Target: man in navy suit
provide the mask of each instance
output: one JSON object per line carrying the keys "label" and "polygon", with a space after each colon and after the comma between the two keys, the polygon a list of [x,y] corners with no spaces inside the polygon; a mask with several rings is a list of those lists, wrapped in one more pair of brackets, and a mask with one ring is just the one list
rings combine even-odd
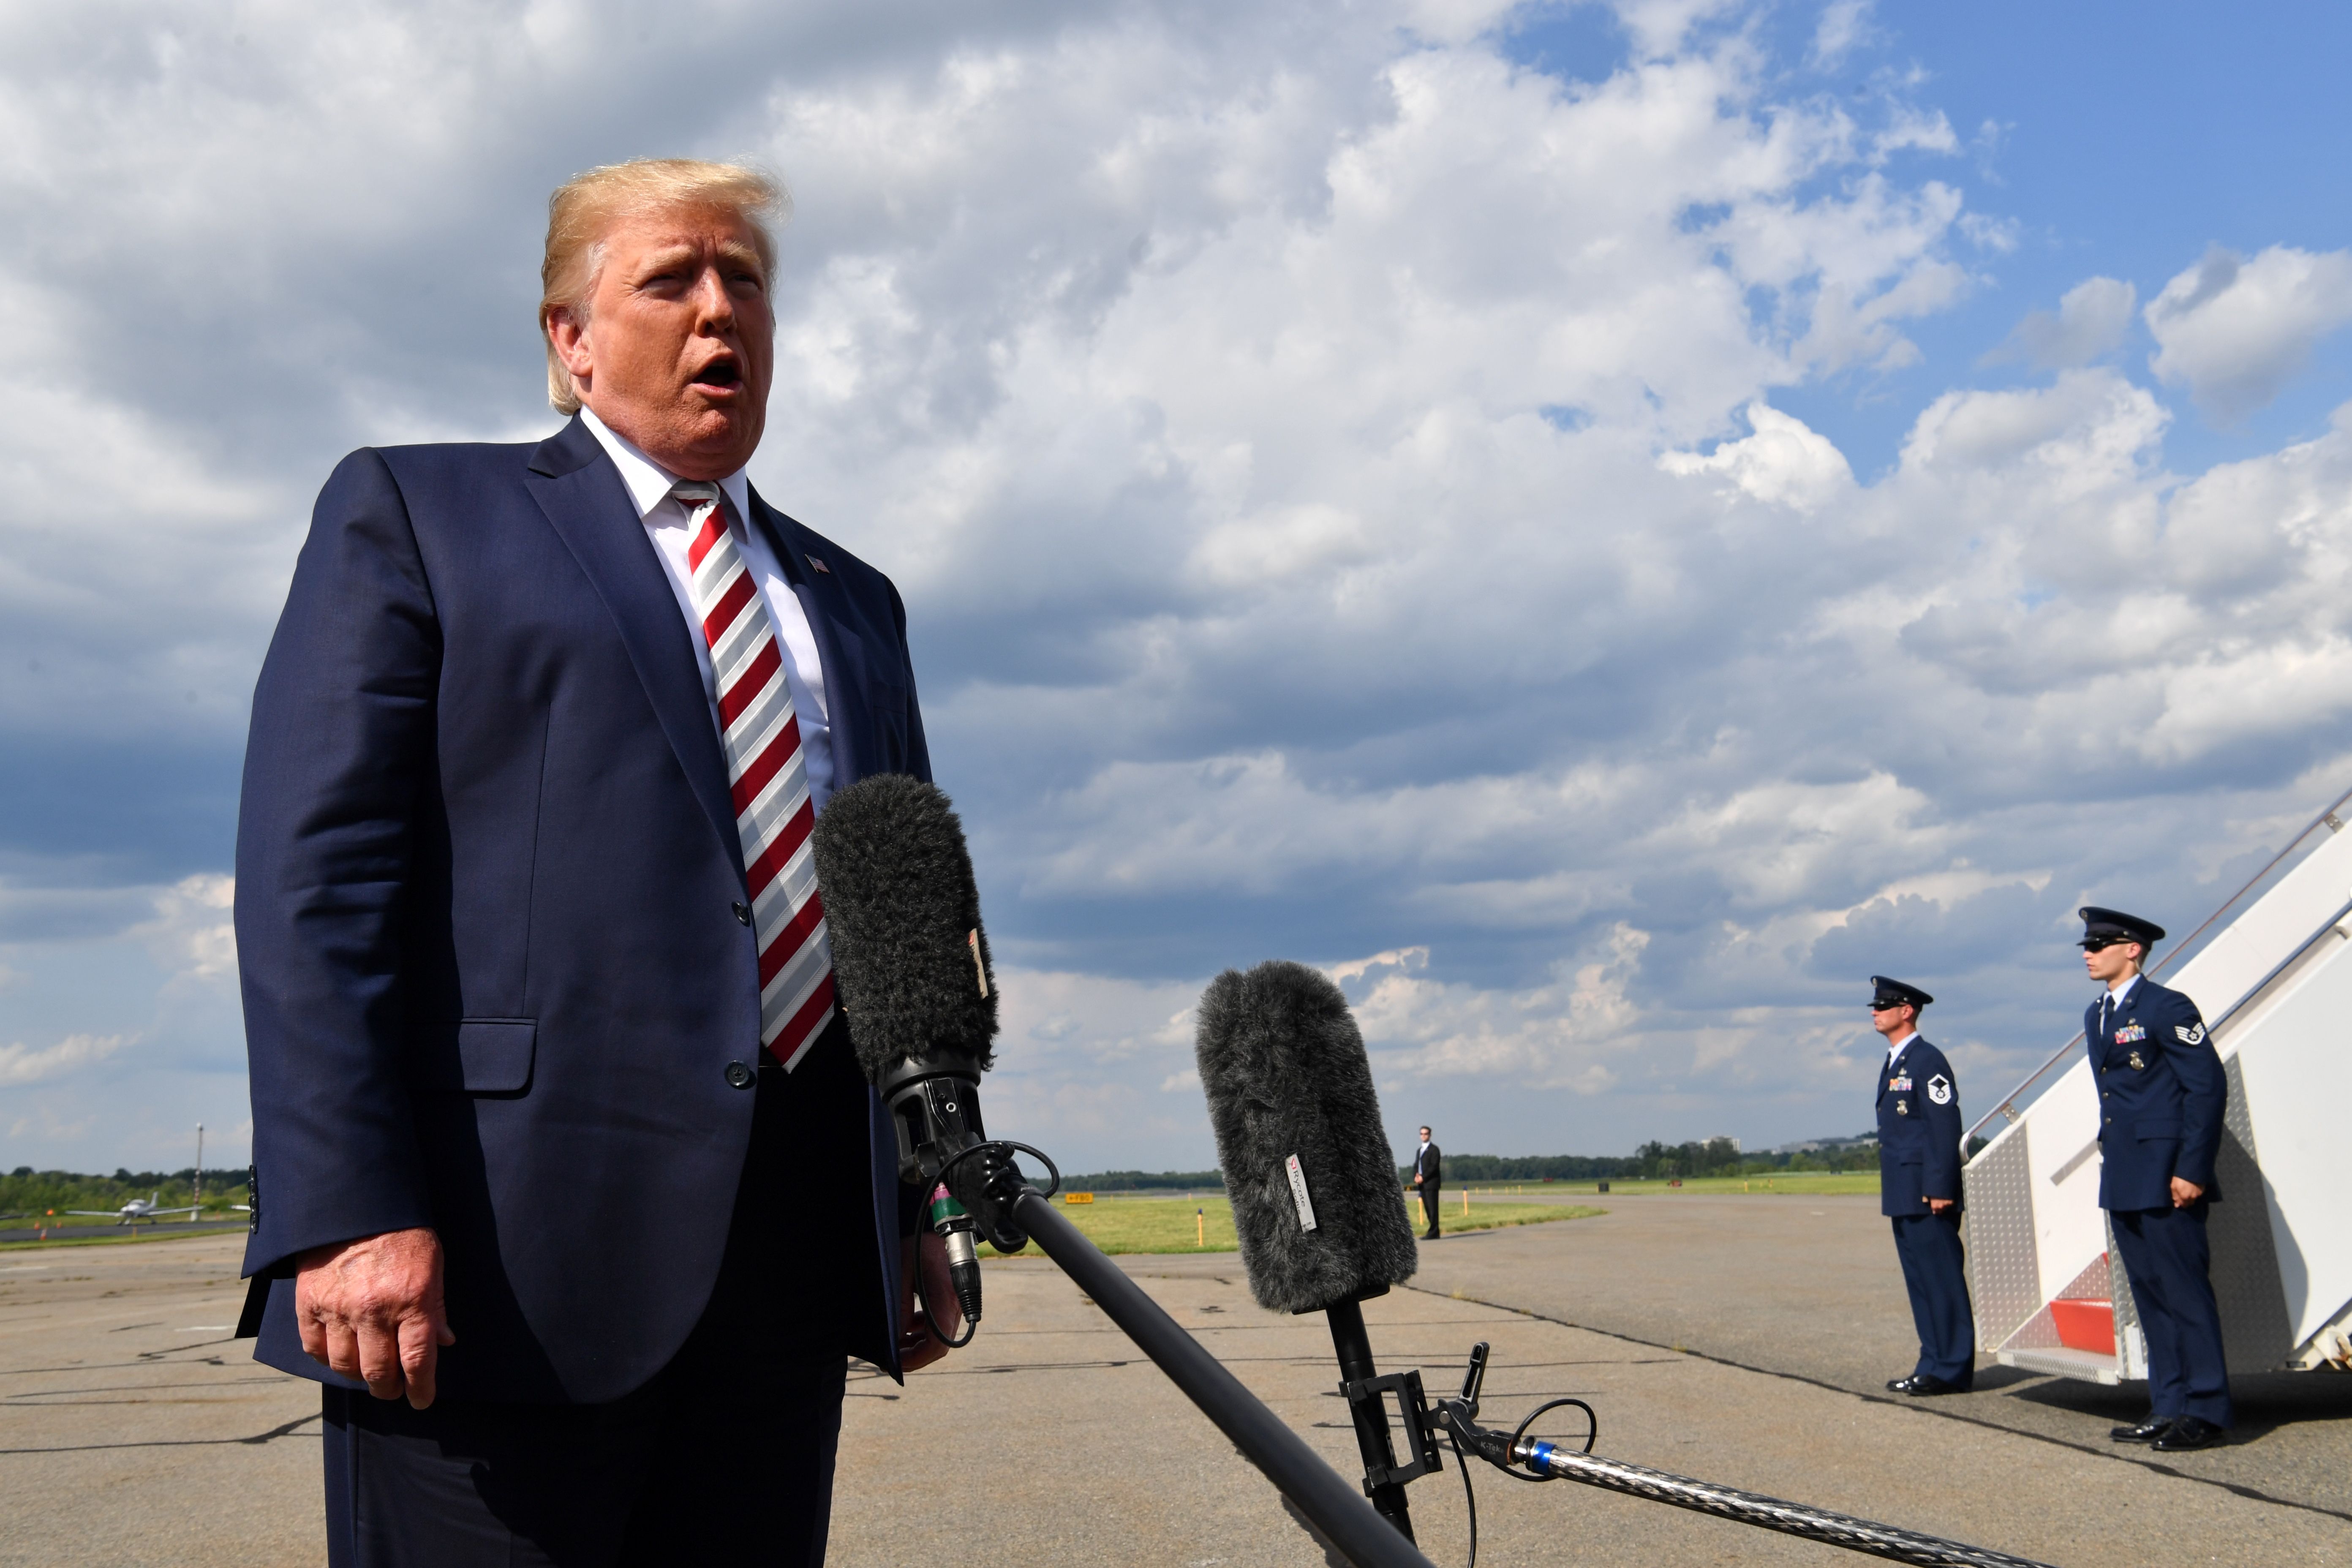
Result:
{"label": "man in navy suit", "polygon": [[1961,1194],[1959,1145],[1963,1129],[1956,1078],[1944,1054],[1916,1032],[1916,1020],[1934,997],[1914,985],[1873,975],[1872,1024],[1889,1047],[1876,1080],[1883,1214],[1890,1217],[1921,1348],[1913,1373],[1886,1384],[1890,1391],[1918,1397],[1966,1392],[1972,1386],[1975,1343],[1960,1236]]}
{"label": "man in navy suit", "polygon": [[2112,1430],[2116,1441],[2148,1443],[2162,1452],[2198,1448],[2222,1442],[2234,1420],[2219,1316],[2209,1276],[2208,1205],[2221,1199],[2214,1173],[2227,1100],[2227,1078],[2194,1002],[2141,974],[2147,952],[2166,932],[2154,923],[2108,908],[2084,907],[2085,970],[2105,991],[2084,1013],[2086,1047],[2099,1097],[2100,1206],[2107,1211],[2146,1342],[2151,1414],[2145,1422]]}
{"label": "man in navy suit", "polygon": [[1418,1189],[1425,1217],[1425,1230],[1423,1239],[1437,1240],[1441,1235],[1439,1203],[1442,1182],[1442,1158],[1439,1149],[1432,1141],[1432,1129],[1425,1126],[1419,1129],[1419,1141],[1414,1160],[1413,1185]]}
{"label": "man in navy suit", "polygon": [[[773,184],[752,170],[651,160],[592,172],[556,193],[542,277],[551,401],[572,421],[541,443],[362,449],[324,487],[255,697],[238,837],[236,913],[253,1095],[256,1185],[247,1318],[262,1362],[322,1382],[330,1563],[339,1565],[822,1561],[847,1355],[898,1375],[940,1354],[908,1293],[917,1197],[896,1181],[894,1137],[831,1005],[830,958],[804,837],[833,790],[875,773],[929,773],[898,594],[880,573],[762,502],[742,477],[761,434],[772,365]],[[806,1198],[808,1168],[830,1177],[822,1200]]]}

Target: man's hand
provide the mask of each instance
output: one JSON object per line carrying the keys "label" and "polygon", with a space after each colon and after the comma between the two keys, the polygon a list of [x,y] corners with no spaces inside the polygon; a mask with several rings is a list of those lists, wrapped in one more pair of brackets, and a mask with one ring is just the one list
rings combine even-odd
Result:
{"label": "man's hand", "polygon": [[445,1317],[442,1251],[435,1231],[414,1227],[311,1249],[298,1258],[296,1312],[304,1352],[341,1374],[363,1380],[375,1398],[392,1400],[404,1395],[419,1410],[434,1403],[438,1351],[456,1341]]}
{"label": "man's hand", "polygon": [[924,1298],[939,1314],[939,1332],[950,1340],[961,1336],[963,1323],[950,1276],[944,1238],[927,1229],[917,1237],[906,1239],[902,1252],[902,1294],[898,1347],[903,1371],[912,1372],[945,1357],[949,1350],[926,1327],[924,1310],[916,1299],[915,1283],[918,1267],[921,1273]]}
{"label": "man's hand", "polygon": [[2177,1209],[2190,1206],[2203,1196],[2204,1189],[2199,1185],[2175,1175],[2170,1181],[2170,1190],[2173,1205]]}
{"label": "man's hand", "polygon": [[1941,1215],[1954,1207],[1955,1200],[1948,1198],[1931,1198],[1927,1200],[1932,1215]]}
{"label": "man's hand", "polygon": [[1412,1185],[1417,1187],[1423,1184],[1423,1177],[1417,1171],[1412,1178]]}

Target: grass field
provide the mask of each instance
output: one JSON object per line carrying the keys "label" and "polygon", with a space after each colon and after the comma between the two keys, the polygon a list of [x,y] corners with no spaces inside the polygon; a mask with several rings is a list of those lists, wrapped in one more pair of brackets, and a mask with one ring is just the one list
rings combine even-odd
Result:
{"label": "grass field", "polygon": [[[1782,1173],[1773,1176],[1692,1178],[1673,1188],[1663,1179],[1612,1178],[1609,1196],[1675,1194],[1680,1193],[1825,1195],[1875,1195],[1881,1188],[1877,1172],[1870,1171],[1836,1173],[1819,1172]],[[1593,1194],[1598,1189],[1595,1181],[1576,1182],[1469,1184],[1466,1189],[1475,1194]],[[1449,1183],[1444,1190],[1448,1201],[1465,1188]]]}
{"label": "grass field", "polygon": [[[1232,1252],[1238,1245],[1229,1201],[1223,1198],[1127,1197],[1106,1194],[1092,1204],[1055,1205],[1087,1238],[1107,1254],[1141,1253]],[[1457,1205],[1441,1221],[1446,1232],[1477,1230],[1591,1216],[1605,1212],[1597,1207],[1557,1203],[1514,1203],[1483,1200],[1473,1204],[1470,1219],[1459,1218]],[[1418,1230],[1417,1211],[1410,1218]],[[983,1256],[995,1255],[983,1246]]]}

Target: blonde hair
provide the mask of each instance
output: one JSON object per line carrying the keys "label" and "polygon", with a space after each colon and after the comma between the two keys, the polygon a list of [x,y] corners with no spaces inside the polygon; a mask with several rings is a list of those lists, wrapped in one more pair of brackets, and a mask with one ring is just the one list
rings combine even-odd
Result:
{"label": "blonde hair", "polygon": [[751,227],[764,273],[772,287],[776,265],[775,245],[769,219],[790,216],[790,195],[775,178],[751,166],[680,159],[640,159],[588,170],[558,187],[551,195],[538,321],[547,348],[549,400],[557,412],[572,416],[582,407],[569,372],[556,353],[549,325],[551,313],[562,309],[582,321],[604,260],[604,237],[616,221],[647,211],[673,207],[715,208],[733,213]]}

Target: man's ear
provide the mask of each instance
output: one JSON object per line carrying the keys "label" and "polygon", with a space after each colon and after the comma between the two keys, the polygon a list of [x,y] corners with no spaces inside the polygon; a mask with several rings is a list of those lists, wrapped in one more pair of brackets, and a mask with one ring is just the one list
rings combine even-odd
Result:
{"label": "man's ear", "polygon": [[586,322],[577,318],[572,306],[555,306],[548,310],[545,328],[548,338],[558,358],[576,382],[585,382],[593,377],[593,357]]}

